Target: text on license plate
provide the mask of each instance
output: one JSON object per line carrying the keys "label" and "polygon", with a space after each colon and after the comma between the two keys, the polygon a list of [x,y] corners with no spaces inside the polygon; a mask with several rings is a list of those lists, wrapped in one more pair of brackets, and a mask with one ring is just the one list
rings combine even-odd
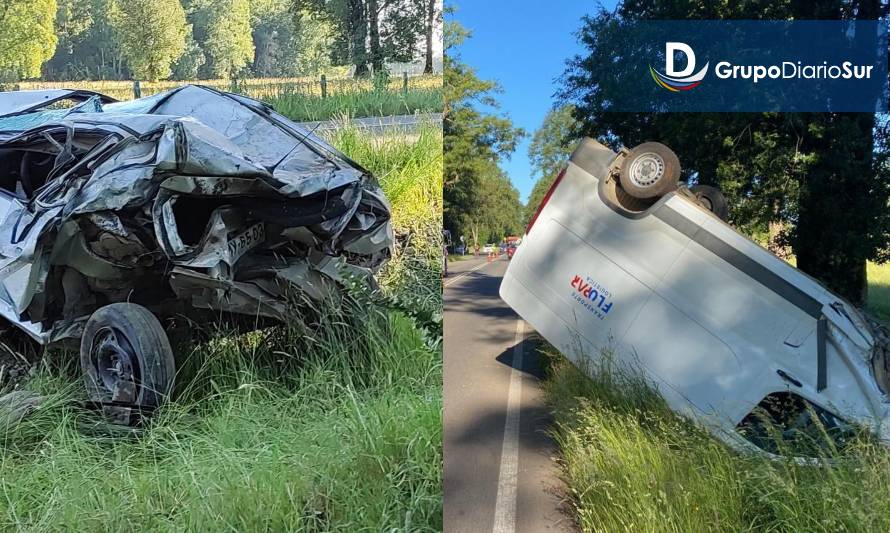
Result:
{"label": "text on license plate", "polygon": [[265,232],[263,223],[259,223],[250,227],[233,238],[229,240],[228,244],[229,258],[233,265],[243,254],[252,249],[265,240]]}

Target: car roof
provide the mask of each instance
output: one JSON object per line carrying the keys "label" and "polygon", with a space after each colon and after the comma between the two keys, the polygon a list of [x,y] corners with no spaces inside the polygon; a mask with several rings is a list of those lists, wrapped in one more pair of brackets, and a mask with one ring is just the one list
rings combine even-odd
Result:
{"label": "car roof", "polygon": [[10,116],[34,111],[61,100],[68,99],[79,101],[85,101],[94,96],[98,97],[104,103],[117,102],[114,98],[93,91],[73,89],[45,89],[41,90],[29,90],[5,92],[0,92],[0,117]]}

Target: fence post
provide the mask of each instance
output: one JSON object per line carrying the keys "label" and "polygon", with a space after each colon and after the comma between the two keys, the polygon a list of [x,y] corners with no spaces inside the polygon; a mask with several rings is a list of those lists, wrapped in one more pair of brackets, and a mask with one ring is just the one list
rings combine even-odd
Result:
{"label": "fence post", "polygon": [[133,90],[134,98],[136,99],[141,98],[141,88],[140,81],[138,80],[134,80],[133,85]]}
{"label": "fence post", "polygon": [[327,96],[327,82],[326,75],[322,73],[320,80],[321,92],[322,98],[326,98]]}
{"label": "fence post", "polygon": [[403,71],[403,93],[407,95],[408,91],[408,75],[407,71]]}

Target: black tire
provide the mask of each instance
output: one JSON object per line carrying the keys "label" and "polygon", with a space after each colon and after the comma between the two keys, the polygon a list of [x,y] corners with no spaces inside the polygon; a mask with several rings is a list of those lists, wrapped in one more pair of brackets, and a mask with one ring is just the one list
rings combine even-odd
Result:
{"label": "black tire", "polygon": [[680,166],[679,159],[673,151],[663,144],[655,142],[647,142],[637,146],[630,151],[622,163],[619,176],[621,187],[630,195],[639,199],[657,198],[677,189],[680,176]]}
{"label": "black tire", "polygon": [[701,205],[713,213],[719,218],[725,222],[728,218],[729,212],[728,205],[724,196],[718,188],[712,186],[699,184],[690,188],[690,190],[696,197]]}
{"label": "black tire", "polygon": [[103,307],[94,312],[87,322],[81,339],[80,354],[81,368],[89,397],[93,402],[126,404],[139,408],[152,409],[159,406],[169,395],[172,389],[175,372],[175,361],[169,340],[159,320],[147,309],[139,305],[130,303],[115,303]]}

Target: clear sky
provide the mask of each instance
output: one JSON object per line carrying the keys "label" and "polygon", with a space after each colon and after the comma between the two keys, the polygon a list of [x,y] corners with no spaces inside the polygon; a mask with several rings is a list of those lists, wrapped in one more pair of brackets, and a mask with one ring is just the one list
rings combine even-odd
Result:
{"label": "clear sky", "polygon": [[582,51],[573,34],[580,28],[580,19],[583,15],[595,12],[600,4],[612,10],[617,0],[552,0],[548,2],[537,0],[457,0],[446,2],[459,8],[454,18],[473,33],[460,49],[462,61],[474,67],[481,78],[498,80],[505,92],[497,96],[503,111],[507,112],[515,125],[523,127],[529,134],[517,148],[510,160],[503,161],[501,166],[508,174],[525,202],[534,184],[527,155],[530,136],[540,125],[554,101],[553,95],[558,88],[555,79],[564,72],[565,60]]}

